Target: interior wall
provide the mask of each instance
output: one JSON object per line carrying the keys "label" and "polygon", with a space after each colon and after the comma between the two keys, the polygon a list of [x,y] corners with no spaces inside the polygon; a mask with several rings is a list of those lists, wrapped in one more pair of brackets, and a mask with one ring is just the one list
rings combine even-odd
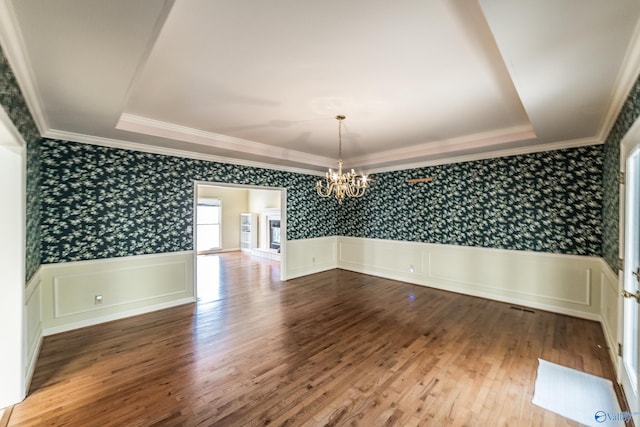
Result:
{"label": "interior wall", "polygon": [[[279,191],[258,189],[251,189],[249,192],[249,212],[257,214],[259,219],[260,227],[264,226],[262,217],[263,209],[281,209],[281,195]],[[258,235],[258,247],[265,248],[266,243],[266,230],[260,229]]]}
{"label": "interior wall", "polygon": [[248,212],[249,206],[249,190],[225,187],[218,187],[198,184],[198,197],[215,198],[220,199],[222,208],[221,229],[221,250],[225,251],[236,250],[240,250],[240,214]]}
{"label": "interior wall", "polygon": [[250,189],[249,192],[249,212],[253,213],[260,214],[263,209],[274,208],[280,208],[281,203],[280,198],[280,191],[257,189]]}
{"label": "interior wall", "polygon": [[287,188],[287,240],[293,240],[336,235],[338,203],[319,199],[313,191],[316,176],[288,172],[153,154],[65,141],[43,139],[41,143],[42,167],[42,263],[54,263],[193,250],[194,181]]}
{"label": "interior wall", "polygon": [[25,243],[26,247],[25,270],[26,282],[30,280],[40,266],[41,256],[41,213],[40,206],[41,166],[39,144],[40,135],[6,57],[0,47],[0,104],[15,127],[19,132],[26,143],[26,230]]}
{"label": "interior wall", "polygon": [[603,243],[602,256],[617,275],[618,269],[620,220],[619,216],[620,202],[619,174],[620,170],[620,145],[622,140],[635,121],[640,115],[640,76],[632,88],[622,109],[618,116],[612,129],[608,135],[604,145],[603,196]]}
{"label": "interior wall", "polygon": [[25,392],[25,373],[26,351],[24,338],[25,334],[25,299],[24,264],[25,254],[24,227],[25,204],[24,195],[25,191],[24,148],[16,130],[12,126],[10,120],[4,111],[0,111],[0,199],[3,203],[3,207],[0,211],[0,270],[2,274],[0,282],[0,346],[3,350],[0,354],[0,408],[14,404],[23,399]]}
{"label": "interior wall", "polygon": [[[568,149],[375,174],[371,190],[361,199],[344,201],[340,214],[341,236],[359,237],[418,242],[577,255],[601,256],[602,190],[603,149],[600,145]],[[411,184],[407,179],[433,177],[433,182]]]}

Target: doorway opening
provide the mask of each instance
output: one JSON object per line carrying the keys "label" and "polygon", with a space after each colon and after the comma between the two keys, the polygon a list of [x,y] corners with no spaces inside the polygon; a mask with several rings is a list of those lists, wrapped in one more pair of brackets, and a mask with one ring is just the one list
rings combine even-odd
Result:
{"label": "doorway opening", "polygon": [[[248,263],[238,262],[225,262],[230,259],[250,259],[252,264],[261,262],[271,266],[278,265],[275,270],[279,280],[284,280],[286,268],[286,189],[248,185],[196,181],[194,195],[194,232],[195,280],[194,289],[197,300],[202,303],[224,299],[228,269],[246,268]],[[235,252],[236,254],[224,254],[228,252]]]}

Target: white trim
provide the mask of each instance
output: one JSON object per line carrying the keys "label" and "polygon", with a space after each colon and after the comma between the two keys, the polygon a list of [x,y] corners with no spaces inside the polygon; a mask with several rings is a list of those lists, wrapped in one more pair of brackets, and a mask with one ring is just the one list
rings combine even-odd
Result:
{"label": "white trim", "polygon": [[[231,188],[268,190],[280,191],[281,231],[281,240],[280,253],[281,257],[280,264],[280,281],[287,281],[287,263],[286,259],[287,243],[287,189],[284,187],[275,187],[247,184],[241,184],[227,183],[208,181],[194,180],[194,207],[197,202],[197,185]],[[194,295],[196,291],[197,271],[194,271]],[[194,228],[193,232],[195,233],[195,214],[194,217]],[[197,266],[197,262],[194,262],[194,266]],[[193,256],[197,256],[196,251]]]}
{"label": "white trim", "polygon": [[392,149],[377,153],[360,156],[349,159],[349,163],[350,167],[366,167],[367,165],[385,163],[392,161],[396,161],[400,162],[405,161],[409,158],[421,158],[432,155],[440,155],[447,152],[463,150],[472,148],[475,149],[482,147],[533,139],[537,137],[530,123],[528,124],[505,129],[500,129],[468,135],[449,139],[432,141],[407,147]]}
{"label": "white trim", "polygon": [[262,143],[210,132],[130,114],[123,113],[116,125],[117,129],[164,138],[188,142],[205,146],[279,159],[284,158],[294,162],[330,167],[336,163],[335,159],[303,152],[274,146]]}
{"label": "white trim", "polygon": [[[41,284],[41,279],[39,274],[35,274],[29,282],[25,291],[25,306],[28,306],[32,298],[37,295],[37,298],[40,299],[39,291]],[[27,345],[31,342],[35,342],[41,340],[42,322],[42,314],[40,311],[39,316],[39,323],[34,331],[29,331],[28,328],[25,328],[27,335]],[[31,350],[28,345],[27,350],[27,357],[31,354]]]}
{"label": "white trim", "polygon": [[134,316],[168,308],[195,302],[195,297],[191,297],[162,303],[154,305],[130,310],[123,312],[116,313],[104,316],[96,317],[72,323],[47,328],[43,330],[43,335],[46,336],[94,325],[102,323]]}
{"label": "white trim", "polygon": [[20,31],[16,23],[18,22],[11,0],[0,0],[0,37],[3,50],[15,77],[19,85],[24,98],[40,134],[49,127],[45,111],[42,107],[43,103],[39,96],[40,92],[38,88],[34,72],[26,52],[24,40]]}
{"label": "white trim", "polygon": [[151,259],[176,255],[193,255],[194,251],[190,250],[180,251],[157,253],[152,254],[134,255],[120,257],[102,258],[98,259],[82,260],[42,264],[41,268],[46,268],[47,272],[50,270],[69,268],[69,264],[73,264],[78,267],[96,264],[103,264],[132,261],[137,260]]}
{"label": "white trim", "polygon": [[[41,272],[41,268],[39,267],[28,282],[25,291],[25,342],[26,348],[25,359],[25,390],[29,390],[32,379],[36,366],[43,340],[42,321],[42,313],[40,301]],[[29,324],[26,319],[28,311],[27,308],[31,302],[32,298],[37,296],[38,302],[38,323],[33,331],[29,331]]]}
{"label": "white trim", "polygon": [[26,394],[25,374],[26,370],[27,349],[25,288],[25,261],[26,257],[25,244],[26,226],[25,222],[26,208],[26,150],[20,143],[7,141],[9,143],[0,146],[0,196],[4,204],[0,217],[0,271],[2,271],[2,284],[0,292],[0,346],[4,349],[0,357],[0,377],[2,381],[0,388],[0,407],[5,407],[22,401]]}
{"label": "white trim", "polygon": [[[76,133],[51,129],[41,135],[45,138],[74,142],[126,150],[222,163],[266,169],[317,176],[324,176],[326,171],[247,160],[189,151],[156,146],[148,144]],[[539,144],[528,146],[467,155],[445,157],[432,160],[426,160],[389,166],[373,167],[367,170],[367,174],[388,172],[451,164],[544,152],[603,144],[604,140],[599,137],[592,137],[545,144]],[[335,167],[336,159],[332,159],[331,163],[326,168]]]}
{"label": "white trim", "polygon": [[[605,316],[604,297],[601,297],[600,317],[599,322],[600,322],[607,345],[609,354],[615,370],[618,371],[618,359],[617,350],[618,342],[621,342],[619,334],[620,329],[618,326],[619,318],[618,314],[619,310],[619,297],[616,298],[616,303],[615,307],[609,307],[609,309],[615,310],[616,314],[615,319],[616,325],[610,325]],[[619,295],[618,284],[618,277],[605,260],[601,257],[601,293],[603,294],[608,291],[615,295]],[[615,333],[611,328],[615,327]]]}
{"label": "white trim", "polygon": [[324,172],[316,170],[259,162],[196,152],[162,147],[122,140],[106,138],[95,136],[51,129],[44,133],[43,137],[51,139],[68,141],[119,149],[178,157],[243,166],[297,173],[307,175],[324,176]]}
{"label": "white trim", "polygon": [[563,141],[541,145],[540,144],[523,147],[492,151],[482,153],[458,156],[446,157],[433,160],[427,160],[392,166],[381,167],[373,168],[367,171],[368,174],[380,173],[422,168],[427,167],[491,159],[544,152],[548,152],[565,149],[583,147],[603,144],[605,141],[598,137],[571,140]]}
{"label": "white trim", "polygon": [[610,133],[629,95],[631,89],[635,83],[640,73],[640,22],[638,22],[635,28],[629,45],[622,63],[623,65],[616,80],[609,105],[610,107],[600,129],[599,138],[604,142]]}
{"label": "white trim", "polygon": [[[600,276],[602,257],[540,253],[536,252],[436,244],[352,237],[338,237],[338,248],[337,267],[344,269],[428,287],[500,301],[593,320],[600,320],[601,307]],[[447,260],[446,265],[440,264],[435,268],[431,258],[432,254]],[[487,262],[496,262],[504,271],[483,267]],[[520,277],[526,277],[526,281],[515,287],[511,284]],[[442,277],[442,273],[448,271],[453,274]]]}
{"label": "white trim", "polygon": [[0,145],[8,147],[19,147],[17,148],[27,147],[24,139],[16,127],[3,108],[0,107]]}
{"label": "white trim", "polygon": [[43,343],[44,335],[42,328],[40,327],[37,332],[38,334],[38,339],[32,352],[27,354],[28,358],[26,362],[25,383],[25,389],[27,392],[30,388],[31,384]]}

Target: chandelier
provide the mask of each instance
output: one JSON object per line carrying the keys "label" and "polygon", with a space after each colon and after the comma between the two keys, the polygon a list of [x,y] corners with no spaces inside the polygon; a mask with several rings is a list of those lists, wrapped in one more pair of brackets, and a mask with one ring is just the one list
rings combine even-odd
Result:
{"label": "chandelier", "polygon": [[336,172],[331,169],[325,174],[325,179],[317,181],[315,187],[318,194],[322,197],[327,198],[332,196],[336,198],[340,205],[345,197],[356,198],[362,197],[368,187],[368,180],[366,175],[362,174],[361,176],[357,175],[353,169],[347,173],[343,173],[342,169],[343,165],[341,150],[342,149],[341,132],[342,121],[346,118],[344,115],[337,115],[336,118],[339,122],[339,145],[338,168]]}

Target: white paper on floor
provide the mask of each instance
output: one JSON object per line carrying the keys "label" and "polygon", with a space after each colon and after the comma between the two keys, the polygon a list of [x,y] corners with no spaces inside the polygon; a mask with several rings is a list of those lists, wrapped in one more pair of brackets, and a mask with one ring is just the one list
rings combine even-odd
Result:
{"label": "white paper on floor", "polygon": [[577,422],[590,426],[625,426],[625,419],[629,418],[630,414],[621,412],[611,381],[603,378],[543,360],[538,358],[539,363],[532,402],[536,405]]}

